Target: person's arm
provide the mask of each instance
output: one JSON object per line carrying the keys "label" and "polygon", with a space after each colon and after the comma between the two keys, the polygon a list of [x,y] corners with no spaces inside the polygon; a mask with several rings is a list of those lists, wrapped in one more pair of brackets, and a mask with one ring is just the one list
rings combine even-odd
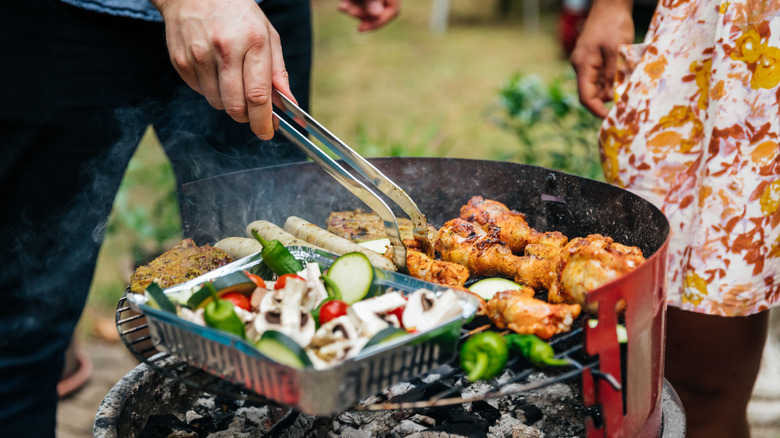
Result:
{"label": "person's arm", "polygon": [[400,8],[401,0],[341,0],[339,4],[339,10],[360,20],[359,31],[365,31],[374,30],[383,26],[396,17],[400,12]]}
{"label": "person's arm", "polygon": [[161,13],[165,24],[168,49],[173,66],[188,85],[204,96],[213,107],[224,110],[236,121],[250,124],[252,131],[261,139],[270,139],[274,133],[272,118],[272,86],[293,99],[283,58],[280,37],[258,5],[252,0],[150,0]]}
{"label": "person's arm", "polygon": [[603,118],[607,116],[608,110],[604,103],[613,100],[613,84],[618,47],[623,44],[629,44],[633,42],[634,36],[634,25],[632,17],[633,0],[593,0],[590,12],[570,58],[577,75],[579,97],[582,104],[595,115]]}

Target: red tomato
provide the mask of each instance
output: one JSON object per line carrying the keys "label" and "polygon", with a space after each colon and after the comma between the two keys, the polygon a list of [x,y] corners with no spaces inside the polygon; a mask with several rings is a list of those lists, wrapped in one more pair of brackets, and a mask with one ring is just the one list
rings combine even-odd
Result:
{"label": "red tomato", "polygon": [[405,308],[405,306],[401,306],[389,312],[388,313],[396,316],[401,326],[401,328],[404,328],[403,323],[402,315]]}
{"label": "red tomato", "polygon": [[285,274],[281,276],[276,280],[274,287],[275,290],[282,289],[286,286],[287,279],[294,278],[301,280],[301,281],[305,281],[303,278],[295,274]]}
{"label": "red tomato", "polygon": [[267,288],[265,283],[263,279],[259,276],[254,274],[252,274],[247,271],[243,271],[246,276],[258,287]]}
{"label": "red tomato", "polygon": [[319,315],[319,319],[320,325],[324,324],[331,320],[341,316],[346,315],[348,306],[349,306],[346,302],[339,300],[331,300],[322,305]]}
{"label": "red tomato", "polygon": [[222,299],[227,300],[231,302],[236,306],[248,311],[251,311],[251,305],[249,297],[246,296],[238,292],[230,292],[221,296]]}

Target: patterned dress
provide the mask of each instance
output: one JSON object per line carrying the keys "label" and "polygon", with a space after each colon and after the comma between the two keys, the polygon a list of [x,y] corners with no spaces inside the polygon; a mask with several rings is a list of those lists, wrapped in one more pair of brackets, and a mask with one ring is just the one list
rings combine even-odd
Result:
{"label": "patterned dress", "polygon": [[615,103],[600,131],[601,158],[607,180],[650,200],[665,213],[671,224],[669,284],[668,304],[687,310],[722,316],[747,316],[780,304],[780,0],[661,0],[643,44],[622,46],[616,76]]}

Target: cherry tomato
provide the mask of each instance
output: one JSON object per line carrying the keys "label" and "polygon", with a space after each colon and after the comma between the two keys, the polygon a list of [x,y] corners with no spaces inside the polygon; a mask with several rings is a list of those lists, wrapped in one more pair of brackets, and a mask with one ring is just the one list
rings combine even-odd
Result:
{"label": "cherry tomato", "polygon": [[274,287],[275,290],[282,289],[286,286],[287,279],[294,278],[301,280],[301,281],[305,281],[303,278],[295,274],[285,274],[281,276],[276,280]]}
{"label": "cherry tomato", "polygon": [[405,308],[405,306],[402,306],[388,312],[388,314],[391,314],[396,316],[401,326],[401,328],[404,328],[403,323],[402,315]]}
{"label": "cherry tomato", "polygon": [[235,306],[243,309],[251,312],[251,305],[249,297],[246,296],[238,292],[230,292],[221,296],[220,298],[230,301]]}
{"label": "cherry tomato", "polygon": [[254,274],[252,274],[245,270],[243,273],[258,287],[267,288],[265,283],[263,279],[259,276]]}
{"label": "cherry tomato", "polygon": [[339,300],[331,300],[322,305],[319,315],[319,321],[321,325],[326,323],[331,320],[341,316],[346,315],[348,306],[349,306],[346,302]]}

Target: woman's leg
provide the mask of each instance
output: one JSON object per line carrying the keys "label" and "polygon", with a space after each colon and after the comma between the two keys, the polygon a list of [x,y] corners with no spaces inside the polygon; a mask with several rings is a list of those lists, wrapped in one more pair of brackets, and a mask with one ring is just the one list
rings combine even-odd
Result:
{"label": "woman's leg", "polygon": [[709,438],[726,437],[731,438],[750,437],[750,432],[747,417],[747,407],[758,371],[768,329],[768,311],[746,317],[721,317],[694,313],[670,307],[667,314],[667,334],[665,376],[679,395],[685,408],[687,421],[687,436],[691,438],[705,437]]}

